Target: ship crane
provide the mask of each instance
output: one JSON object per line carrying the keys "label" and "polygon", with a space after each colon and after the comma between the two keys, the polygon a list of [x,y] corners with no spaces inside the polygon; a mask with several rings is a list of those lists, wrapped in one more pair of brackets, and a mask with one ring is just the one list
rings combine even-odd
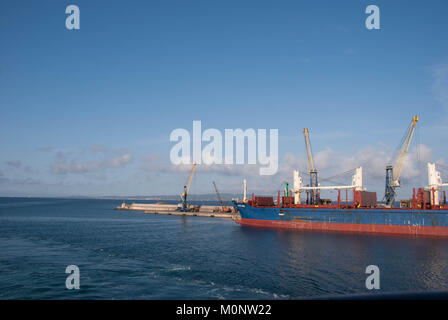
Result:
{"label": "ship crane", "polygon": [[400,186],[400,178],[401,174],[405,161],[406,157],[415,129],[416,125],[418,121],[418,116],[414,116],[410,124],[405,137],[404,141],[399,150],[400,150],[395,166],[390,165],[386,166],[386,172],[385,193],[383,201],[385,202],[386,206],[390,207],[393,203],[395,199],[397,192],[396,188]]}
{"label": "ship crane", "polygon": [[184,191],[181,195],[182,202],[182,206],[181,211],[188,211],[188,205],[187,200],[188,194],[192,180],[197,164],[198,163],[194,162],[186,185],[184,187]]}
{"label": "ship crane", "polygon": [[318,187],[318,181],[317,172],[316,167],[315,169],[312,153],[311,146],[309,135],[309,131],[306,127],[303,130],[305,141],[307,156],[308,167],[310,178],[310,189],[310,204],[318,204],[319,202],[319,193],[317,189],[314,188]]}
{"label": "ship crane", "polygon": [[428,170],[428,186],[426,189],[430,191],[431,195],[430,200],[432,205],[434,205],[438,206],[440,203],[439,196],[439,192],[442,187],[444,187],[448,186],[448,183],[443,183],[442,180],[440,172],[436,170],[436,164],[434,163],[429,163],[427,164]]}
{"label": "ship crane", "polygon": [[365,191],[365,188],[363,188],[363,172],[362,167],[359,167],[354,170],[354,174],[352,177],[352,185],[328,186],[321,186],[321,185],[314,187],[309,187],[303,186],[303,180],[298,170],[294,170],[293,175],[294,186],[293,188],[295,196],[295,203],[300,205],[300,192],[310,190],[310,191],[327,190],[337,190],[352,189],[356,191]]}

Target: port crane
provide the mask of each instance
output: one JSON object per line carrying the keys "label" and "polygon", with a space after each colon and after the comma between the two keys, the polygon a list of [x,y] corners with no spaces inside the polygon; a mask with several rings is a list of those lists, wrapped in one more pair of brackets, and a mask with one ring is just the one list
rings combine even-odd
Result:
{"label": "port crane", "polygon": [[[314,165],[309,135],[309,131],[306,127],[303,130],[305,141],[307,156],[308,167],[310,178],[310,188],[317,188],[318,186],[318,180],[317,171]],[[310,194],[310,204],[318,204],[319,202],[319,191],[314,189],[310,189],[312,190],[309,190]]]}
{"label": "port crane", "polygon": [[182,204],[182,208],[179,210],[184,212],[189,211],[187,200],[188,194],[192,180],[197,164],[198,163],[194,162],[186,185],[184,186],[184,190],[182,194],[181,193]]}
{"label": "port crane", "polygon": [[386,166],[386,174],[385,189],[385,193],[383,201],[385,202],[386,206],[390,207],[393,203],[395,199],[397,192],[396,188],[400,186],[400,178],[401,174],[405,161],[406,157],[418,120],[418,116],[414,116],[411,121],[406,133],[402,144],[399,150],[399,154],[395,166],[390,165]]}
{"label": "port crane", "polygon": [[222,212],[229,212],[232,210],[228,208],[227,207],[226,209],[223,203],[222,199],[217,188],[215,181],[213,181],[213,185],[219,202],[221,206]]}
{"label": "port crane", "polygon": [[365,188],[363,188],[363,179],[362,166],[349,171],[354,171],[354,175],[352,177],[352,185],[326,186],[321,186],[318,182],[317,170],[316,169],[314,163],[311,149],[311,145],[309,135],[309,130],[304,127],[303,132],[305,139],[306,150],[307,152],[308,167],[310,178],[310,182],[309,186],[304,186],[302,178],[298,170],[294,170],[293,175],[294,187],[293,185],[294,201],[295,204],[300,204],[300,193],[305,191],[311,195],[308,204],[317,205],[320,203],[319,194],[320,190],[337,190],[352,189],[356,191],[365,191]]}

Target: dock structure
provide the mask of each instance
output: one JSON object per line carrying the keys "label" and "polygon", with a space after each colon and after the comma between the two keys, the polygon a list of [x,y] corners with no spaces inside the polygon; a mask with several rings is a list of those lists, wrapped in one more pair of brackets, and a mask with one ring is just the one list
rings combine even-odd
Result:
{"label": "dock structure", "polygon": [[230,213],[222,213],[214,212],[216,213],[208,212],[203,213],[199,212],[192,212],[172,211],[151,211],[147,210],[149,211],[145,211],[145,214],[154,214],[165,215],[186,216],[209,217],[224,218],[232,218],[232,214]]}
{"label": "dock structure", "polygon": [[124,201],[121,205],[115,208],[117,210],[121,210],[142,211],[146,214],[172,215],[179,216],[189,216],[206,217],[227,218],[232,219],[235,215],[239,214],[233,210],[230,212],[222,212],[219,206],[200,206],[197,211],[192,211],[184,212],[177,210],[178,205],[172,204],[163,204],[159,203],[153,204],[146,204],[138,203],[126,204]]}

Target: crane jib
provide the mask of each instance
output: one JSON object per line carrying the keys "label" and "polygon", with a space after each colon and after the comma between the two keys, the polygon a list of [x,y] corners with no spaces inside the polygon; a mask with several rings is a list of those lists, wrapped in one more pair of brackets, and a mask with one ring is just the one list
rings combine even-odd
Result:
{"label": "crane jib", "polygon": [[385,194],[384,199],[387,205],[392,205],[395,199],[396,193],[396,188],[400,186],[399,180],[403,169],[407,153],[409,149],[416,126],[418,120],[418,116],[414,116],[408,128],[407,133],[403,142],[400,149],[400,152],[394,167],[390,166],[386,166],[386,183]]}

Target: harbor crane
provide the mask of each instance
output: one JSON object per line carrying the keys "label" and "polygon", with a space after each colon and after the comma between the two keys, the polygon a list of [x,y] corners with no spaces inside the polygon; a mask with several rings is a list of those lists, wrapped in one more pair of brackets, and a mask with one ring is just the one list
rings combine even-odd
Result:
{"label": "harbor crane", "polygon": [[395,166],[390,165],[386,166],[385,196],[383,200],[388,207],[392,206],[393,203],[397,194],[396,188],[400,186],[400,178],[401,174],[405,161],[406,157],[418,120],[418,116],[414,116],[412,119],[402,144],[399,150],[399,154]]}
{"label": "harbor crane", "polygon": [[222,199],[220,195],[215,182],[213,180],[213,185],[219,202],[221,206],[222,212],[229,212],[232,210],[228,208],[227,207],[226,209],[223,203]]}
{"label": "harbor crane", "polygon": [[181,195],[182,203],[182,208],[179,210],[184,212],[189,211],[187,200],[188,194],[192,180],[197,164],[198,163],[194,162],[186,185],[184,187],[184,191]]}
{"label": "harbor crane", "polygon": [[220,195],[217,188],[215,181],[213,181],[213,184],[217,197],[223,211],[224,211],[224,205]]}
{"label": "harbor crane", "polygon": [[[318,186],[318,182],[317,171],[314,165],[314,164],[309,136],[309,131],[306,127],[305,129],[304,127],[303,132],[305,139],[306,148],[307,154],[308,167],[310,178],[310,185],[308,185],[312,188],[317,188]],[[308,192],[310,192],[310,204],[318,204],[319,202],[319,191],[316,189],[312,189]]]}

